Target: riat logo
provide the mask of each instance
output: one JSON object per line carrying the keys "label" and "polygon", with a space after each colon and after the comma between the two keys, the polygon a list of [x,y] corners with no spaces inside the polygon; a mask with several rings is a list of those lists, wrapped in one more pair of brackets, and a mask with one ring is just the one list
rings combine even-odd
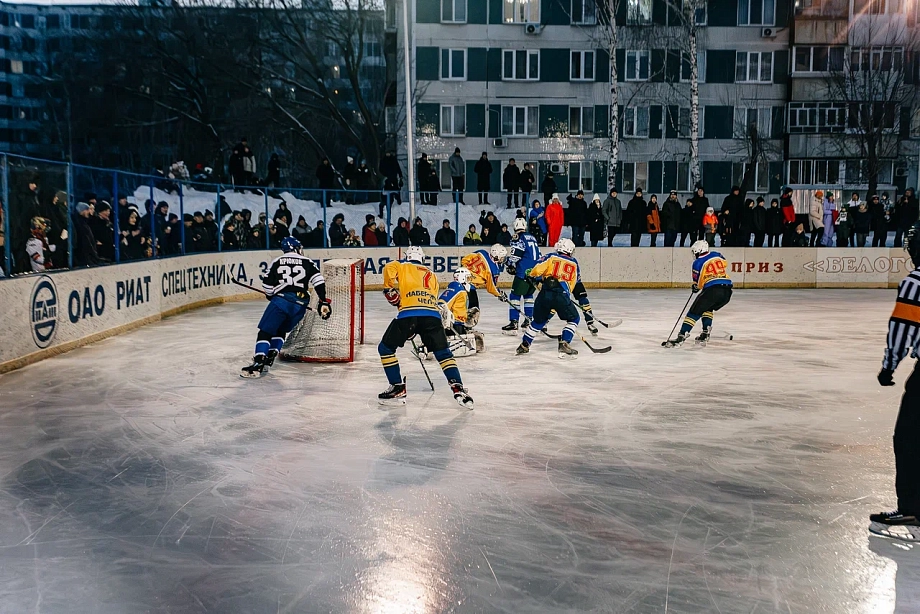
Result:
{"label": "riat logo", "polygon": [[47,348],[52,342],[57,329],[58,297],[55,285],[51,278],[47,276],[42,276],[37,281],[31,294],[30,305],[30,311],[31,329],[34,342],[40,348]]}

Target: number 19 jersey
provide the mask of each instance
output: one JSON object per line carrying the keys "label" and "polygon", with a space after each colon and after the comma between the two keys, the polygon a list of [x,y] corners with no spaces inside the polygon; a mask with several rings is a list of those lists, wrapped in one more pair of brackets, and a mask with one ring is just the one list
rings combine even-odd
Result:
{"label": "number 19 jersey", "polygon": [[727,274],[727,262],[723,256],[718,252],[710,251],[708,254],[695,260],[692,266],[692,273],[693,281],[701,290],[712,286],[721,285],[726,285],[731,286],[732,282]]}
{"label": "number 19 jersey", "polygon": [[540,280],[545,277],[552,277],[558,280],[567,295],[570,297],[576,284],[581,281],[580,276],[580,269],[577,260],[573,257],[565,254],[553,253],[545,256],[528,272],[529,276],[535,279]]}
{"label": "number 19 jersey", "polygon": [[403,260],[399,261],[391,261],[383,267],[383,279],[384,287],[388,289],[398,289],[400,293],[400,304],[397,319],[419,316],[427,316],[440,318],[438,307],[439,282],[433,272],[422,264]]}

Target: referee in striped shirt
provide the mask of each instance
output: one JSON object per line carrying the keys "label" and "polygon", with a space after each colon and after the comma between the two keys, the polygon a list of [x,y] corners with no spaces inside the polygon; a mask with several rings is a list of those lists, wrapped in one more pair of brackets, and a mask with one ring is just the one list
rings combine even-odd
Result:
{"label": "referee in striped shirt", "polygon": [[[898,501],[898,510],[870,515],[870,522],[883,526],[869,527],[874,532],[885,534],[884,526],[902,525],[911,528],[920,526],[920,447],[920,368],[916,365],[906,383],[895,427],[893,440],[896,465],[896,490]],[[916,359],[920,350],[920,222],[916,222],[908,232],[904,246],[910,256],[915,268],[899,285],[897,301],[889,321],[887,345],[878,379],[881,386],[894,386],[893,373],[901,361],[909,354]]]}

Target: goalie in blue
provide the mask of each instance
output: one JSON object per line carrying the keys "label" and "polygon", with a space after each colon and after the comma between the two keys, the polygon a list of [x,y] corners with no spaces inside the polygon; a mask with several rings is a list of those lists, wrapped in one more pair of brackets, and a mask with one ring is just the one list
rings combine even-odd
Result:
{"label": "goalie in blue", "polygon": [[283,344],[286,336],[301,320],[308,308],[310,299],[308,285],[314,289],[319,299],[317,313],[324,320],[330,318],[332,311],[331,302],[326,296],[325,280],[313,261],[302,255],[302,244],[291,236],[281,241],[282,255],[274,259],[261,279],[264,291],[269,302],[258,325],[259,330],[252,364],[242,369],[239,376],[249,378],[261,377],[266,369],[271,367]]}

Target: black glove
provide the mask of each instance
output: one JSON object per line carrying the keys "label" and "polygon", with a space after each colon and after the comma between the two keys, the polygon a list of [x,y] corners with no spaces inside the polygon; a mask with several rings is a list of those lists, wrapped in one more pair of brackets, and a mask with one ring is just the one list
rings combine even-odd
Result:
{"label": "black glove", "polygon": [[886,368],[882,368],[877,377],[878,381],[881,386],[894,386],[893,375],[894,371]]}
{"label": "black glove", "polygon": [[691,288],[692,293],[698,293],[700,290],[699,286],[697,284],[693,284]]}
{"label": "black glove", "polygon": [[332,313],[331,303],[330,299],[326,298],[325,301],[321,302],[318,306],[317,311],[318,315],[324,320],[328,320]]}
{"label": "black glove", "polygon": [[507,295],[504,291],[500,290],[499,289],[499,294],[497,298],[502,302],[508,303],[509,299]]}
{"label": "black glove", "polygon": [[506,267],[506,271],[508,274],[513,276],[516,275],[516,266],[513,264],[509,263]]}

